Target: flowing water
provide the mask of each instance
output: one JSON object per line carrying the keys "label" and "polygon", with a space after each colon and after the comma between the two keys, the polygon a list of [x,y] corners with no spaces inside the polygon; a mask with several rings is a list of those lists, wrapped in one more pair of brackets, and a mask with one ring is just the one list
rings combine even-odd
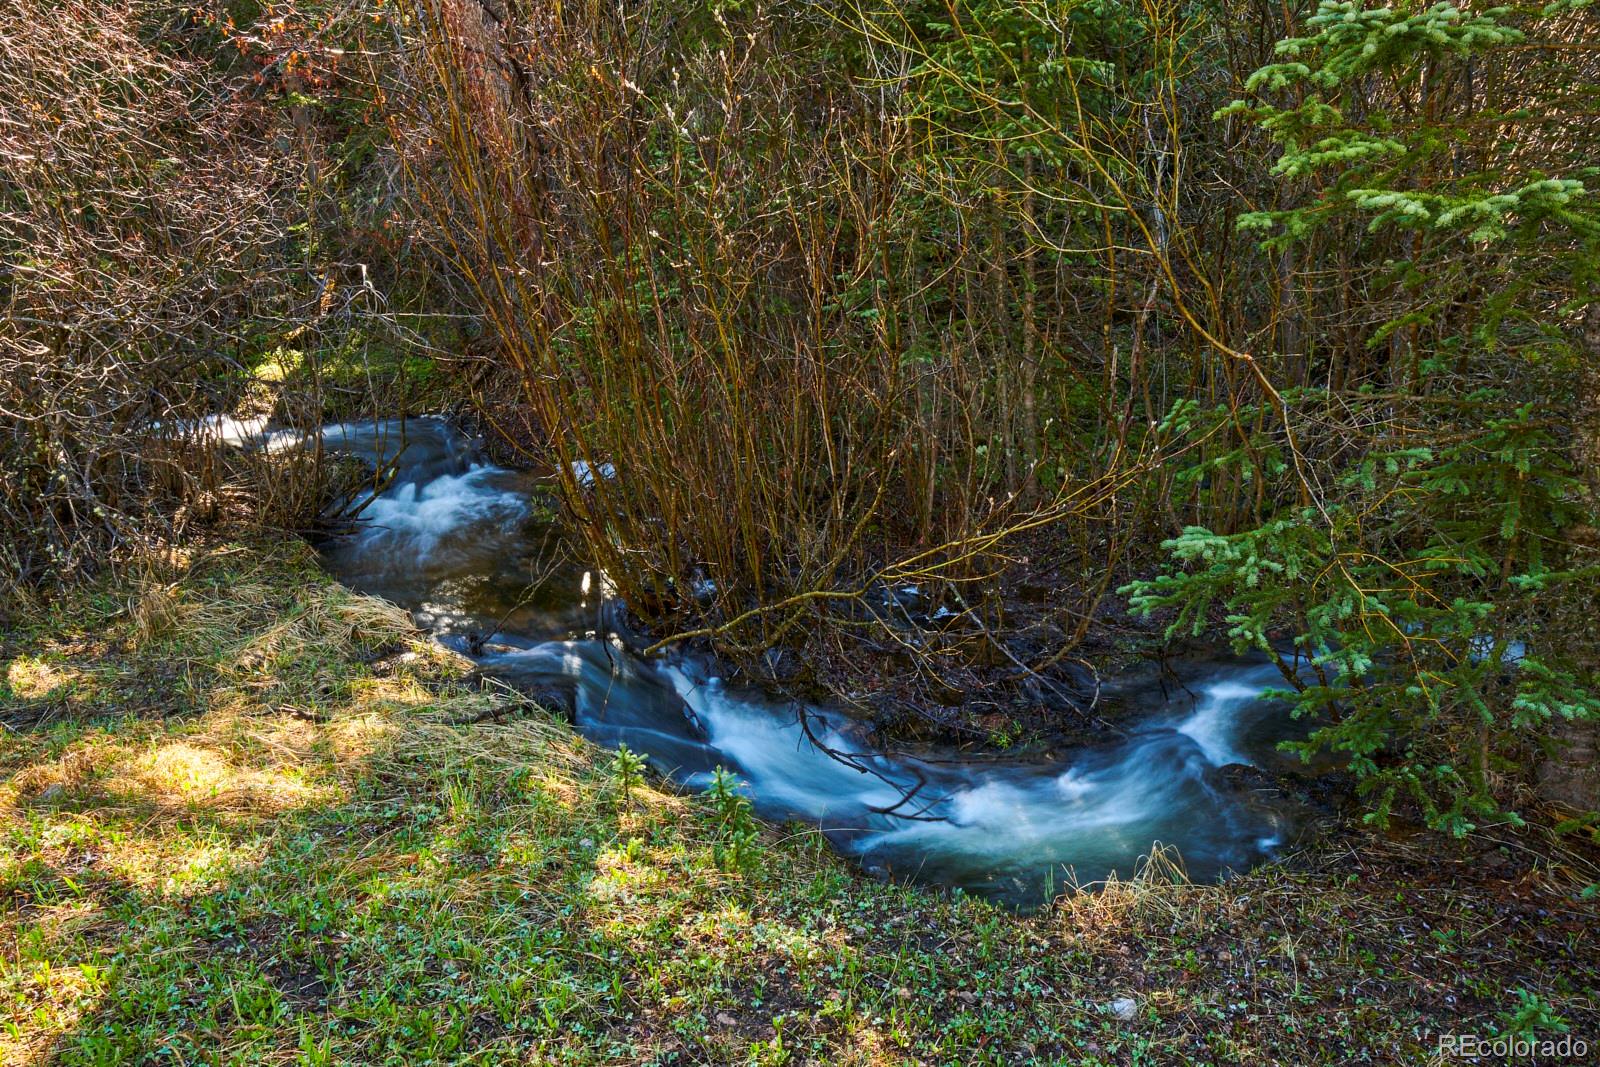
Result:
{"label": "flowing water", "polygon": [[[1260,693],[1282,680],[1264,663],[1190,664],[1187,686],[1131,688],[1121,699],[1139,709],[1129,736],[1052,758],[985,758],[951,750],[884,751],[869,744],[864,726],[837,709],[797,704],[723,683],[712,664],[685,654],[644,662],[607,631],[601,582],[560,556],[560,541],[548,512],[548,481],[485,463],[470,442],[441,419],[426,418],[333,426],[324,430],[324,446],[396,472],[385,490],[368,504],[355,531],[324,546],[325,562],[347,585],[402,604],[442,640],[476,659],[484,673],[571,708],[579,732],[603,745],[627,744],[663,774],[690,788],[705,787],[718,765],[738,774],[758,814],[818,825],[835,847],[870,871],[955,887],[1027,906],[1063,887],[1130,873],[1157,842],[1177,848],[1191,877],[1210,880],[1269,858],[1288,838],[1292,822],[1220,774],[1226,764],[1278,765],[1275,742],[1294,731],[1285,713]],[[586,474],[615,475],[604,466]]]}

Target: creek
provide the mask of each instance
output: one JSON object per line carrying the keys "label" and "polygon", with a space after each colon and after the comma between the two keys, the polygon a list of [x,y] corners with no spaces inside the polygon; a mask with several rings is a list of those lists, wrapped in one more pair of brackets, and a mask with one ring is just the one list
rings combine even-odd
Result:
{"label": "creek", "polygon": [[873,743],[869,726],[836,707],[798,703],[723,681],[715,661],[685,651],[643,660],[610,627],[603,580],[564,558],[549,479],[491,464],[471,441],[441,418],[337,424],[323,429],[323,448],[394,472],[383,491],[366,503],[353,530],[321,546],[327,568],[352,588],[400,604],[440,640],[474,659],[482,673],[570,709],[578,732],[604,746],[628,745],[661,774],[689,789],[704,789],[719,766],[737,775],[757,814],[774,821],[796,820],[817,827],[834,847],[872,873],[952,887],[1027,908],[1066,888],[1130,874],[1157,843],[1177,849],[1190,879],[1211,881],[1269,859],[1294,837],[1295,821],[1284,809],[1236,783],[1228,765],[1283,769],[1277,742],[1302,733],[1281,705],[1261,695],[1283,679],[1266,663],[1227,659],[1187,661],[1163,681],[1129,682],[1118,691],[1129,731],[1120,738],[1045,755],[996,757],[944,746],[886,747]]}

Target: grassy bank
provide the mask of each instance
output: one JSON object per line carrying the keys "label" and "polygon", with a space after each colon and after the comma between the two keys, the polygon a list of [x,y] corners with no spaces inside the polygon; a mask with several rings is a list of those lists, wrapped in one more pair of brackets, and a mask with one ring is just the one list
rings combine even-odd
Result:
{"label": "grassy bank", "polygon": [[1327,1063],[1428,1061],[1439,1033],[1559,1032],[1600,1042],[1600,952],[1582,864],[1524,837],[1454,843],[1338,832],[1317,849],[1219,887],[1189,887],[1152,874],[1023,918],[973,900],[864,880],[805,829],[763,827],[753,848],[731,848],[737,811],[640,782],[543,710],[468,683],[463,665],[426,646],[401,613],[330,584],[300,545],[218,544],[148,581],[98,585],[28,613],[5,635],[0,666],[0,1062],[17,1063],[828,1062]]}

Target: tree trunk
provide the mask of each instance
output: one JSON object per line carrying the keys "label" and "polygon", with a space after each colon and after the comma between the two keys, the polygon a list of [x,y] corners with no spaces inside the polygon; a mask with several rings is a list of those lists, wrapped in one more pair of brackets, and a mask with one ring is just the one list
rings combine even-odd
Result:
{"label": "tree trunk", "polygon": [[[1551,735],[1558,747],[1538,771],[1538,786],[1544,800],[1578,811],[1600,810],[1600,723],[1563,720],[1552,724]],[[1600,299],[1589,305],[1584,320],[1580,349],[1582,360],[1575,441],[1578,465],[1587,483],[1592,513],[1600,513]]]}

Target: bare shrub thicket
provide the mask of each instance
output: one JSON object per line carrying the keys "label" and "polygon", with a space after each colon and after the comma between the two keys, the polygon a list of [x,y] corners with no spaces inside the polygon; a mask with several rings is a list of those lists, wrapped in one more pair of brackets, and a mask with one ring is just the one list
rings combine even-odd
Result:
{"label": "bare shrub thicket", "polygon": [[[1081,434],[1084,425],[1143,426],[1161,412],[1097,386],[1151,374],[1145,344],[1122,321],[1125,308],[1150,310],[1176,240],[1191,240],[1169,201],[1176,187],[1162,137],[1162,102],[1134,107],[1104,78],[1092,106],[1053,81],[1048,106],[1017,127],[992,85],[968,79],[961,57],[930,57],[887,9],[840,35],[841,8],[805,3],[747,5],[735,16],[668,3],[504,6],[456,0],[411,3],[411,59],[386,99],[426,212],[487,317],[533,422],[559,465],[584,546],[630,604],[737,653],[793,642],[898,651],[899,606],[882,591],[910,585],[953,620],[919,664],[991,661],[1032,669],[998,641],[998,591],[1023,568],[1093,558],[1095,567],[1067,575],[1049,623],[1056,661],[1080,633],[1123,545],[1116,531],[1161,500],[1157,480],[1128,491],[1137,474],[1153,471],[1160,433]],[[1167,34],[1139,58],[1154,79],[1171,78],[1177,40]],[[950,96],[946,112],[918,109],[908,87],[914,73]],[[956,111],[990,117],[986,125],[951,122]]]}
{"label": "bare shrub thicket", "polygon": [[321,505],[320,466],[315,456],[268,462],[224,447],[225,427],[207,417],[237,413],[314,421],[322,415],[314,374],[274,393],[252,374],[264,351],[277,344],[310,350],[328,314],[347,301],[339,275],[312,249],[320,161],[302,120],[308,109],[271,107],[274,84],[243,58],[247,45],[225,42],[200,9],[150,2],[19,0],[0,9],[0,259],[6,266],[0,277],[0,582],[21,584],[66,577],[172,540],[186,523],[244,499],[267,522],[298,524]]}

